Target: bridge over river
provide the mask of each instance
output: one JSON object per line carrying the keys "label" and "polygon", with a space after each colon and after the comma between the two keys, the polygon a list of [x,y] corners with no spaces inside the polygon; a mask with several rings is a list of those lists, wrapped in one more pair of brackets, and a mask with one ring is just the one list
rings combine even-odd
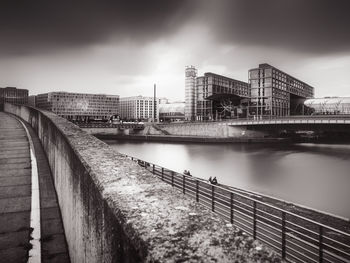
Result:
{"label": "bridge over river", "polygon": [[[51,113],[24,106],[5,104],[5,113],[0,113],[0,144],[1,148],[0,177],[1,196],[0,201],[0,259],[8,258],[14,262],[22,262],[27,258],[38,257],[49,262],[171,262],[179,261],[206,262],[257,262],[262,260],[272,262],[290,261],[305,262],[350,262],[349,234],[341,230],[297,215],[265,203],[239,191],[209,184],[196,178],[176,173],[165,168],[126,156],[114,151],[110,147],[73,124]],[[30,218],[38,217],[39,212],[41,221],[30,226]]]}

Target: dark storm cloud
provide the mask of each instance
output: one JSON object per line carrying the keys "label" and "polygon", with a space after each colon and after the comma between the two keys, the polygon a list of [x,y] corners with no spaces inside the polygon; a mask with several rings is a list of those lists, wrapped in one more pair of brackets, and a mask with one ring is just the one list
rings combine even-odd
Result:
{"label": "dark storm cloud", "polygon": [[350,51],[350,0],[263,0],[259,1],[255,0],[239,0],[237,1],[223,1],[219,6],[220,1],[212,1],[205,17],[206,22],[211,17],[212,32],[222,41],[253,45],[262,45],[276,47],[280,47],[297,51],[303,51],[315,53]]}
{"label": "dark storm cloud", "polygon": [[[184,25],[196,24],[210,29],[211,36],[218,44],[229,43],[245,45],[268,46],[312,53],[326,53],[350,51],[350,35],[349,31],[350,21],[350,0],[204,0],[145,0],[139,1],[133,0],[123,1],[91,0],[35,1],[1,0],[0,5],[0,55],[13,55],[33,53],[85,46],[96,43],[103,43],[112,38],[118,41],[128,40],[141,45],[154,40],[174,34]],[[204,46],[200,39],[189,36],[187,40]]]}
{"label": "dark storm cloud", "polygon": [[95,1],[91,0],[71,1],[22,1],[6,0],[0,2],[0,53],[23,53],[42,52],[43,50],[62,49],[69,47],[82,46],[105,41],[110,37],[116,37],[120,40],[129,39],[141,42],[172,32],[185,22],[191,5],[187,0],[167,1],[157,0],[137,1],[133,0],[123,1]]}

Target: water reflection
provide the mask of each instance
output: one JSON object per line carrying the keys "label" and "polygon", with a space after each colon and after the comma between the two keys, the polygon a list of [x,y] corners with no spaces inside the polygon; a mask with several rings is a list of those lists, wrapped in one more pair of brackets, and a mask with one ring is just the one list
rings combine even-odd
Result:
{"label": "water reflection", "polygon": [[205,179],[216,176],[220,182],[236,187],[265,194],[334,214],[350,218],[350,208],[347,204],[347,200],[350,200],[350,193],[348,189],[350,185],[350,145],[326,145],[304,144],[287,145],[247,144],[199,144],[113,141],[106,141],[119,151],[160,165],[179,172],[190,170],[191,174]]}

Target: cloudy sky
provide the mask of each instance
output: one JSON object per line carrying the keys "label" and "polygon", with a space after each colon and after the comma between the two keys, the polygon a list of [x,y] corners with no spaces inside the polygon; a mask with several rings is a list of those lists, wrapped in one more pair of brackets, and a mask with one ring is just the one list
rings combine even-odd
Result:
{"label": "cloudy sky", "polygon": [[346,0],[230,0],[165,0],[129,1],[86,0],[36,1],[0,0],[0,87],[13,86],[29,89],[31,95],[51,91],[63,91],[117,94],[122,96],[143,95],[152,95],[154,82],[158,86],[158,95],[167,97],[173,100],[184,100],[184,70],[186,65],[195,65],[200,74],[209,71],[246,81],[248,69],[257,67],[259,63],[269,63],[315,87],[316,96],[350,96],[350,1]]}

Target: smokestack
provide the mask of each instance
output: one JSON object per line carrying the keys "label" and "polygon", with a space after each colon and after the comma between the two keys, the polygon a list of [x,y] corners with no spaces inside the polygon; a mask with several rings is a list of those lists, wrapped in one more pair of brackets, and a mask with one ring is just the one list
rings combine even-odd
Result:
{"label": "smokestack", "polygon": [[156,122],[156,111],[157,113],[156,104],[156,84],[154,84],[154,103],[153,107],[154,111],[153,122]]}

